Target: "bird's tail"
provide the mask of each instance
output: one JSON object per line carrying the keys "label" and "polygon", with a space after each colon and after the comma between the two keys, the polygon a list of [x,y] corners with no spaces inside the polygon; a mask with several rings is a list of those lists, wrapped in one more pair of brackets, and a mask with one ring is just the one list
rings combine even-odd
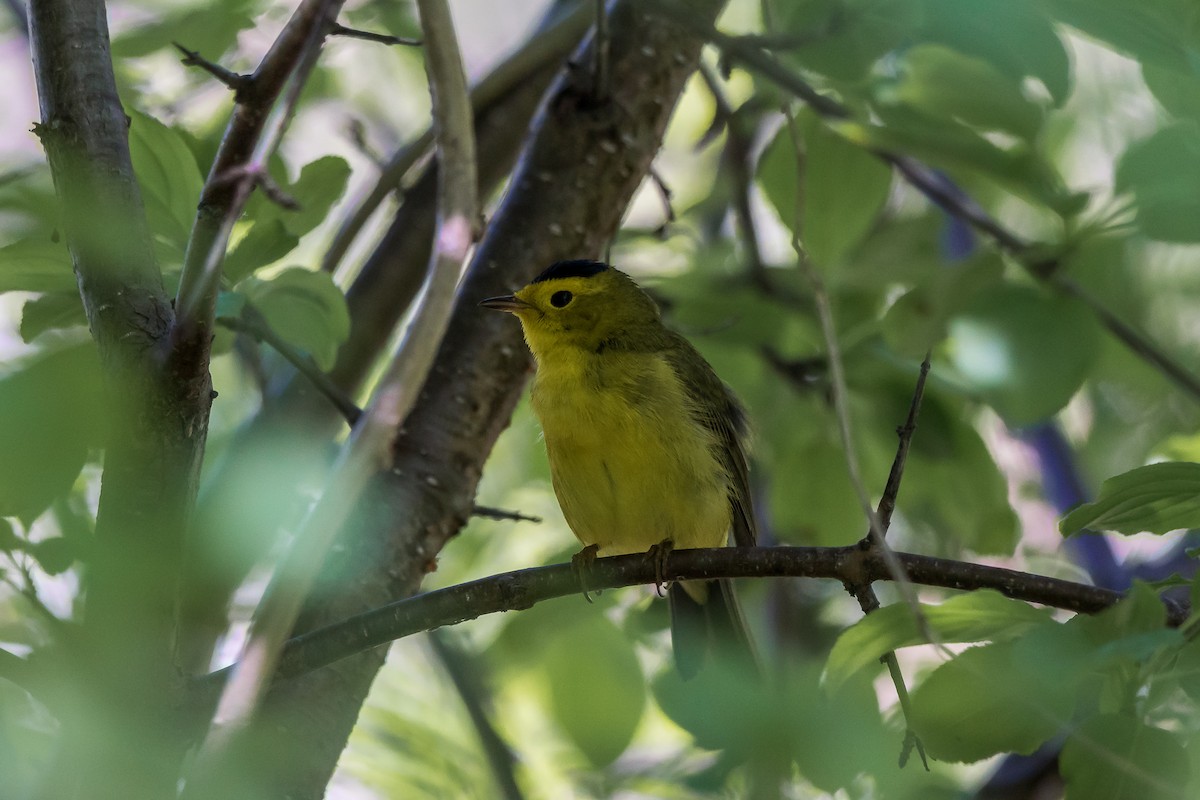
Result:
{"label": "bird's tail", "polygon": [[745,670],[756,675],[762,674],[758,658],[730,579],[676,582],[669,587],[669,600],[673,648],[677,671],[686,680],[696,676],[707,662],[712,662],[736,670]]}

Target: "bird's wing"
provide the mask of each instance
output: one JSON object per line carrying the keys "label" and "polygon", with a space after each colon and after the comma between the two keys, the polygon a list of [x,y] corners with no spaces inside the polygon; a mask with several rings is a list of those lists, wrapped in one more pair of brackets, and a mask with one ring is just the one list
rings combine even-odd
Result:
{"label": "bird's wing", "polygon": [[691,344],[676,334],[677,339],[665,353],[671,366],[697,400],[693,412],[698,422],[716,433],[719,451],[717,455],[730,477],[730,498],[733,536],[736,546],[753,547],[757,541],[757,530],[749,482],[749,471],[746,447],[748,436],[748,426],[744,410],[738,400]]}

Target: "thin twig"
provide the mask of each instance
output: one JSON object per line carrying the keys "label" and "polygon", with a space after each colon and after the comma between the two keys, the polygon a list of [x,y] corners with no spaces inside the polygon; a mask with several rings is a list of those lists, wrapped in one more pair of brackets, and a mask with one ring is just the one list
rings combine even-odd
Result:
{"label": "thin twig", "polygon": [[472,508],[472,515],[499,521],[522,521],[536,523],[540,523],[544,520],[540,517],[524,514],[520,512],[507,510],[488,506],[474,505]]}
{"label": "thin twig", "polygon": [[[801,243],[803,197],[797,196],[792,242],[801,268],[810,284],[827,352],[832,398],[850,480],[869,525],[865,550],[879,553],[889,568],[890,573],[925,639],[931,642],[936,641],[922,610],[916,593],[900,561],[886,540],[886,530],[880,513],[872,506],[859,464],[853,436],[844,367],[830,300],[819,271],[809,258]],[[911,727],[911,712],[905,680],[894,652],[888,652],[882,658],[896,687],[906,725],[905,743],[915,745],[925,769],[929,769],[924,746]],[[870,581],[852,580],[845,584],[847,590],[855,597],[864,613],[869,614],[880,606]],[[889,505],[893,508],[911,433],[902,433],[897,455],[888,484],[893,492]],[[797,161],[797,193],[802,192],[801,143],[795,118],[790,109],[784,109]],[[913,428],[919,401],[910,406],[909,424],[902,431]],[[923,396],[924,372],[918,382],[918,397]]]}
{"label": "thin twig", "polygon": [[740,238],[746,250],[747,272],[754,283],[765,289],[769,284],[751,200],[753,191],[754,178],[751,168],[751,141],[745,134],[736,113],[725,94],[720,78],[711,66],[702,60],[699,71],[715,103],[714,130],[723,124],[727,132],[723,157],[734,191],[734,208],[741,234]]}
{"label": "thin twig", "polygon": [[[896,567],[894,579],[921,626],[926,628],[916,595],[886,542],[879,518],[871,502],[860,467],[854,441],[843,362],[830,300],[819,271],[809,258],[800,240],[802,221],[798,214],[793,227],[792,244],[797,256],[799,266],[810,284],[827,353],[832,399],[839,432],[845,454],[846,465],[853,490],[868,521],[873,546],[878,547],[885,560]],[[787,122],[799,164],[801,144],[794,116],[788,111]],[[798,175],[797,192],[803,182]],[[801,198],[797,198],[797,210],[802,206]]]}
{"label": "thin twig", "polygon": [[895,509],[901,480],[923,399],[927,380],[931,367],[931,352],[927,352],[921,364],[905,424],[897,429],[899,442],[897,449],[882,496],[877,507],[877,515],[882,535],[886,535]]}
{"label": "thin twig", "polygon": [[516,758],[512,749],[498,732],[491,721],[485,691],[473,668],[475,664],[468,656],[452,643],[443,631],[433,630],[429,635],[430,645],[458,693],[477,733],[484,753],[503,798],[507,800],[523,800],[524,796],[517,784],[515,777]]}
{"label": "thin twig", "polygon": [[[294,678],[369,649],[424,631],[452,625],[492,613],[528,609],[538,602],[580,593],[579,575],[568,563],[503,573],[400,600],[291,639],[285,647],[273,681]],[[683,549],[670,552],[659,576],[656,565],[640,554],[598,558],[586,578],[591,589],[611,589],[636,585],[652,585],[658,580],[785,577],[832,579],[843,583],[861,576],[870,581],[888,581],[894,577],[878,552],[864,552],[856,545],[837,547],[779,547]],[[992,566],[899,552],[895,554],[915,583],[958,590],[994,589],[1010,598],[1090,615],[1111,607],[1125,596],[1121,593],[1089,585]],[[194,702],[210,704],[233,668],[227,668],[196,679]],[[1189,617],[1190,608],[1163,597],[1169,626],[1178,627]]]}
{"label": "thin twig", "polygon": [[207,72],[224,85],[237,93],[244,91],[252,82],[251,76],[234,72],[220,65],[205,58],[198,52],[187,48],[178,42],[172,42],[173,46],[183,54],[181,61],[184,65],[197,67]]}
{"label": "thin twig", "polygon": [[226,184],[234,184],[233,201],[227,209],[216,236],[212,241],[202,269],[185,284],[182,275],[176,309],[179,326],[185,327],[208,313],[211,297],[215,296],[219,283],[221,271],[232,232],[253,190],[262,187],[266,195],[284,207],[297,207],[296,202],[274,186],[268,176],[268,161],[277,149],[294,114],[306,81],[317,61],[323,39],[321,26],[314,26],[291,75],[281,98],[272,110],[247,161],[210,176],[209,187],[220,187]]}
{"label": "thin twig", "polygon": [[289,194],[270,176],[265,163],[246,163],[232,168],[219,176],[215,176],[215,184],[237,184],[242,181],[250,184],[252,188],[259,188],[269,200],[284,209],[291,211],[300,210],[301,206],[297,200]]}
{"label": "thin twig", "polygon": [[[265,172],[268,159],[278,146],[291,119],[308,76],[315,66],[324,39],[327,22],[334,18],[340,0],[325,0],[310,10],[314,15],[286,82],[282,96],[263,125],[249,157],[243,165],[248,176],[238,180],[236,190],[212,240],[201,270],[192,273],[188,282],[181,281],[177,312],[185,335],[212,316],[213,303],[227,246],[233,227],[254,187],[255,171]],[[273,668],[274,658],[270,641],[264,646],[262,636],[255,638],[263,624],[257,615],[250,637],[242,653],[242,665],[221,697],[207,734],[194,760],[183,797],[188,799],[214,796],[238,739],[242,736],[257,709],[265,681],[262,673]],[[294,620],[294,613],[289,621],[268,615],[267,629],[273,631],[273,623],[287,626],[277,636],[282,640]],[[205,192],[220,186],[212,179],[225,173],[214,169]]]}
{"label": "thin twig", "polygon": [[[219,276],[230,234],[254,185],[242,179],[231,183],[226,179],[231,171],[261,165],[257,171],[264,173],[268,157],[290,119],[306,76],[311,70],[325,35],[344,0],[303,0],[237,97],[237,101],[203,190],[186,249],[176,300],[176,322],[172,332],[172,352],[181,358],[204,356],[211,336],[206,332],[214,320]],[[279,101],[287,88],[290,97]]]}
{"label": "thin twig", "polygon": [[[921,366],[905,423],[897,429],[898,445],[883,494],[876,509],[880,539],[886,536],[893,515],[906,461],[922,403],[930,364],[931,353],[927,352]],[[902,713],[906,721],[912,718],[911,702],[903,674],[894,650],[881,656],[895,687]],[[879,600],[870,582],[847,584],[847,588],[859,603],[865,615],[879,608]],[[927,756],[922,740],[908,727],[901,759],[906,760],[911,749],[916,750],[926,771],[930,771]],[[867,536],[858,546],[869,548],[876,546],[869,531]]]}
{"label": "thin twig", "polygon": [[217,317],[216,322],[230,330],[250,336],[256,341],[268,345],[277,352],[308,380],[318,392],[329,400],[351,427],[355,426],[363,412],[329,377],[316,363],[312,356],[294,347],[276,333],[257,311],[248,307],[238,317]]}
{"label": "thin twig", "polygon": [[1155,366],[1178,385],[1185,389],[1195,398],[1200,398],[1200,379],[1162,351],[1147,336],[1119,318],[1096,297],[1070,278],[1056,273],[1049,278],[1050,283],[1063,292],[1078,299],[1088,306],[1110,332],[1134,353]]}
{"label": "thin twig", "polygon": [[673,193],[659,172],[652,165],[648,171],[648,176],[658,192],[664,208],[664,220],[656,232],[659,236],[666,237],[669,226],[677,220],[672,201]]}
{"label": "thin twig", "polygon": [[346,134],[356,151],[378,168],[382,168],[385,162],[382,156],[367,140],[367,132],[364,122],[357,118],[350,118],[346,125]]}
{"label": "thin twig", "polygon": [[594,4],[595,24],[595,45],[592,50],[593,56],[593,99],[598,102],[606,100],[611,92],[610,67],[610,38],[606,0],[593,0]]}
{"label": "thin twig", "polygon": [[419,39],[407,38],[350,28],[339,24],[334,24],[330,31],[330,35],[359,39],[388,45],[421,46],[423,42]]}

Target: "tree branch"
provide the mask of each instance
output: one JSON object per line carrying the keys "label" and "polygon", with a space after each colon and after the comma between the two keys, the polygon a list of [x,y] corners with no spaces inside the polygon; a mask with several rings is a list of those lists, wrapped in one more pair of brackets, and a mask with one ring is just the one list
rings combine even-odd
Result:
{"label": "tree branch", "polygon": [[362,410],[324,373],[310,355],[297,349],[273,331],[262,315],[252,308],[243,308],[241,315],[236,317],[217,317],[216,322],[230,330],[249,336],[258,342],[268,345],[296,369],[342,416],[350,426],[354,426],[362,414]]}
{"label": "tree branch", "polygon": [[[273,385],[283,385],[265,398],[263,409],[234,441],[201,498],[197,516],[197,547],[192,555],[184,611],[189,623],[188,664],[208,664],[213,642],[226,626],[225,608],[229,597],[251,567],[269,550],[275,539],[249,523],[231,525],[224,510],[246,483],[257,479],[263,453],[278,448],[281,435],[288,438],[289,453],[302,444],[312,456],[326,448],[344,421],[305,377],[297,375]],[[408,189],[388,229],[346,292],[352,327],[328,379],[347,396],[353,398],[385,352],[396,325],[420,289],[432,248],[438,174],[437,162],[431,159],[418,180]],[[524,67],[501,80],[489,76],[480,83],[497,86],[495,96],[475,114],[480,194],[487,197],[510,172],[538,102],[561,65],[566,50],[555,55],[548,50],[544,61],[515,55],[508,63],[528,60]],[[281,483],[299,485],[315,477],[307,473],[279,475]],[[276,501],[277,514],[283,514],[299,498],[279,497]],[[295,457],[285,462],[302,470],[309,460]]]}
{"label": "tree branch", "polygon": [[[549,79],[543,82],[532,77],[549,67],[556,71],[563,58],[576,46],[592,18],[584,2],[579,5],[558,19],[549,22],[516,52],[505,60],[471,89],[470,94],[473,112],[477,118],[482,116],[484,110],[532,79],[543,87],[537,91],[539,97]],[[322,269],[332,272],[336,271],[347,252],[369,219],[389,195],[399,187],[406,174],[420,161],[433,143],[432,126],[395,153],[383,168],[374,186],[341,224],[322,261]]]}
{"label": "tree branch", "polygon": [[430,631],[429,641],[433,650],[458,693],[479,738],[482,749],[502,796],[506,800],[523,800],[524,796],[516,782],[515,771],[517,760],[512,749],[492,724],[484,689],[474,669],[473,660],[451,642],[442,631]]}
{"label": "tree branch", "polygon": [[[593,102],[589,72],[565,71],[542,107],[524,157],[509,183],[510,188],[474,256],[435,365],[393,449],[392,465],[374,479],[342,544],[330,554],[320,592],[302,616],[297,629],[308,630],[412,592],[426,572],[433,569],[438,551],[468,518],[484,460],[515,406],[530,363],[517,325],[481,314],[474,304],[482,297],[513,291],[554,260],[598,255],[617,227],[631,196],[644,179],[681,88],[697,62],[701,41],[664,20],[646,15],[640,2],[626,0],[610,7],[612,92],[606,103]],[[272,691],[270,724],[293,731],[290,757],[276,766],[276,780],[296,798],[320,797],[382,657],[376,652],[361,656]],[[718,0],[695,2],[696,13],[712,20],[722,4]],[[590,64],[589,51],[574,55],[574,64]]]}
{"label": "tree branch", "polygon": [[[177,321],[172,333],[174,358],[183,363],[202,363],[207,365],[219,278],[229,233],[254,185],[246,180],[228,180],[240,171],[256,174],[265,171],[266,157],[285,128],[306,77],[344,0],[303,0],[256,69],[239,87],[234,109],[204,187],[186,249],[176,301]],[[275,108],[290,79],[293,85],[293,99],[282,108]]]}
{"label": "tree branch", "polygon": [[719,77],[711,66],[702,62],[699,71],[713,99],[715,108],[712,135],[716,135],[722,125],[726,131],[726,141],[721,157],[734,193],[733,206],[741,234],[740,238],[746,250],[746,270],[753,283],[766,290],[770,287],[751,201],[754,182],[751,158],[752,140],[744,129],[744,124],[726,96]]}
{"label": "tree branch", "polygon": [[[881,542],[887,550],[880,553],[886,557],[893,553],[884,541],[895,509],[901,481],[923,398],[932,356],[928,351],[922,361],[905,423],[897,428],[898,440],[897,449],[882,496],[876,509],[879,543],[875,541],[870,529],[858,545],[867,549],[876,548]],[[897,692],[897,696],[906,724],[905,743],[900,758],[902,767],[911,749],[915,749],[925,769],[929,771],[927,755],[923,744],[909,723],[912,718],[912,711],[908,692],[902,670],[894,651],[890,651],[880,658],[886,666]],[[881,607],[871,582],[845,585],[859,603],[865,615]],[[926,628],[923,618],[918,617],[918,623]]]}
{"label": "tree branch", "polygon": [[[152,764],[140,762],[127,737],[136,733],[153,739],[168,730],[168,716],[178,684],[173,666],[176,596],[181,569],[183,534],[194,497],[211,401],[207,369],[175,369],[163,360],[174,315],[164,289],[128,147],[128,121],[117,93],[104,4],[99,0],[41,0],[30,5],[30,40],[42,119],[35,129],[45,149],[63,213],[64,227],[89,324],[99,352],[104,385],[96,404],[107,414],[104,467],[96,530],[96,547],[87,572],[87,605],[82,640],[87,682],[72,715],[62,721],[61,759],[49,770],[46,794],[72,798],[83,784],[96,796],[154,797],[173,786],[174,765],[165,757]],[[121,734],[110,737],[91,736],[97,723]]]}
{"label": "tree branch", "polygon": [[235,95],[251,86],[253,77],[231,71],[214,62],[204,58],[199,52],[188,49],[178,42],[172,42],[173,46],[184,56],[180,61],[186,66],[195,66],[207,72],[224,85],[235,92]]}
{"label": "tree branch", "polygon": [[607,98],[610,84],[610,67],[609,69],[611,38],[608,23],[607,0],[593,0],[594,10],[594,41],[592,49],[593,95],[598,102]]}
{"label": "tree branch", "polygon": [[210,735],[196,760],[208,770],[230,750],[233,741],[247,728],[258,707],[280,651],[334,537],[371,476],[386,464],[392,438],[405,418],[434,357],[451,308],[461,266],[472,243],[477,207],[473,126],[461,56],[446,0],[418,0],[426,51],[426,64],[433,101],[435,133],[442,168],[438,209],[438,231],[425,294],[400,350],[348,441],[321,498],[302,524],[290,552],[276,573],[256,612],[238,665],[219,702]]}
{"label": "tree branch", "polygon": [[896,454],[882,495],[877,508],[877,514],[882,535],[886,535],[895,509],[901,481],[912,439],[917,427],[917,420],[923,400],[927,380],[931,367],[931,353],[927,352],[920,366],[918,377],[910,404],[909,411],[904,424],[896,429],[899,441]]}
{"label": "tree branch", "polygon": [[472,509],[472,515],[500,521],[521,521],[539,523],[543,521],[540,517],[528,515],[519,512],[479,505],[474,505]]}
{"label": "tree branch", "polygon": [[[397,601],[290,639],[283,651],[274,680],[286,682],[354,655],[411,635],[471,620],[487,614],[528,609],[539,602],[581,593],[583,585],[569,563],[506,572]],[[893,578],[882,556],[851,545],[840,547],[710,548],[673,550],[667,557],[662,575],[669,581],[728,578],[792,577],[830,579],[845,583],[863,574],[869,581],[889,581]],[[1107,609],[1123,598],[1122,593],[1074,582],[990,566],[899,552],[895,553],[914,584],[961,590],[993,589],[1015,599],[1088,615]],[[587,580],[589,590],[656,584],[655,565],[641,554],[597,558]],[[211,703],[230,671],[226,668],[196,680],[194,702]],[[1169,625],[1176,628],[1186,619],[1190,610],[1163,597]]]}
{"label": "tree branch", "polygon": [[334,23],[330,31],[330,35],[352,38],[389,45],[412,46],[419,46],[423,43],[419,40],[355,29]]}

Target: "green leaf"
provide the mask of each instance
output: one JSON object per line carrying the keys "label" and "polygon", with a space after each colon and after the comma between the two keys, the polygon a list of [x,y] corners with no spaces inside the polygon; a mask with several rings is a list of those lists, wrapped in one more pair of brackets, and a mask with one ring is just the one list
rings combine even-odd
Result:
{"label": "green leaf", "polygon": [[838,80],[855,81],[863,78],[877,59],[903,42],[918,22],[919,8],[910,0],[811,0],[807,2],[779,2],[778,29],[794,35],[798,42],[783,53],[785,59]]}
{"label": "green leaf", "polygon": [[949,318],[964,308],[976,294],[999,283],[1004,271],[1003,261],[996,254],[986,253],[975,257],[965,262],[952,264],[940,263],[932,273],[899,298],[889,308],[882,322],[882,331],[888,346],[902,356],[918,359],[947,335]]}
{"label": "green leaf", "polygon": [[218,295],[215,312],[216,318],[235,318],[240,316],[247,302],[246,296],[237,292],[227,291],[221,291]]}
{"label": "green leaf", "polygon": [[1183,797],[1189,771],[1188,757],[1178,736],[1165,730],[1146,725],[1133,716],[1125,714],[1101,714],[1090,718],[1072,732],[1063,747],[1060,761],[1061,771],[1066,783],[1065,800],[1151,800]]}
{"label": "green leaf", "polygon": [[847,137],[871,147],[912,155],[935,166],[951,170],[963,170],[980,175],[1032,202],[1064,215],[1076,213],[1086,204],[1088,196],[1069,192],[1053,165],[1034,148],[1024,143],[1001,147],[965,125],[944,117],[933,116],[900,102],[886,91],[882,91],[874,108],[881,124],[844,123],[839,127]]}
{"label": "green leaf", "polygon": [[1179,685],[1194,703],[1200,703],[1200,639],[1194,639],[1187,642],[1181,647],[1177,657],[1168,675],[1178,681]]}
{"label": "green leaf", "polygon": [[1168,112],[1179,119],[1200,122],[1200,76],[1185,73],[1151,64],[1142,64],[1143,79],[1155,98]]}
{"label": "green leaf", "polygon": [[280,219],[271,219],[264,221],[256,222],[226,257],[223,267],[225,277],[231,284],[235,284],[252,274],[260,268],[268,266],[284,258],[295,248],[299,241],[299,237],[289,232]]}
{"label": "green leaf", "polygon": [[599,614],[590,614],[574,626],[555,632],[553,645],[548,649],[543,662],[550,691],[551,710],[557,723],[595,766],[604,766],[615,760],[629,744],[644,712],[646,697],[644,677],[630,643],[612,623]]}
{"label": "green leaf", "polygon": [[[923,613],[931,629],[943,643],[957,643],[1009,639],[1023,634],[1034,626],[1053,624],[1049,611],[1034,608],[1024,602],[1010,599],[993,590],[981,590],[954,597],[939,605],[922,604]],[[844,631],[831,650],[825,669],[825,685],[834,690],[858,671],[878,663],[880,656],[897,649],[927,643],[914,620],[911,608],[907,604],[898,603],[877,609]]]}
{"label": "green leaf", "polygon": [[796,224],[798,194],[797,185],[798,173],[796,148],[788,129],[784,125],[764,150],[759,159],[756,170],[756,179],[764,194],[775,210],[783,224],[791,230]]}
{"label": "green leaf", "polygon": [[35,543],[28,549],[44,571],[50,575],[58,575],[68,570],[76,559],[76,555],[74,543],[63,537],[52,537]]}
{"label": "green leaf", "polygon": [[1028,76],[1041,80],[1058,106],[1066,101],[1071,85],[1070,60],[1066,49],[1056,32],[1052,20],[1036,5],[1041,0],[916,0],[922,11],[922,26],[914,37],[918,41],[940,42],[955,50],[990,63],[1002,74],[1017,82]]}
{"label": "green leaf", "polygon": [[1076,626],[1083,630],[1094,643],[1103,644],[1122,638],[1162,630],[1166,624],[1166,609],[1157,593],[1143,581],[1135,580],[1125,597],[1112,607],[1094,615],[1077,617],[1066,624]]}
{"label": "green leaf", "polygon": [[[4,774],[5,794],[11,797],[29,797],[44,791],[47,771],[52,769],[59,736],[57,722],[42,703],[35,699],[16,683],[4,679],[0,683],[0,708],[5,710],[0,716],[0,740],[6,743],[0,752],[0,774]],[[22,617],[9,613],[3,633],[6,642],[42,645],[45,636],[31,635],[35,624],[27,615]],[[24,622],[24,631],[13,624],[18,618]]]}
{"label": "green leaf", "polygon": [[[1008,483],[978,431],[962,417],[953,417],[946,427],[948,452],[943,455],[925,453],[924,448],[915,446],[910,456],[909,476],[921,476],[905,489],[907,515],[926,521],[936,529],[949,532],[965,547],[979,554],[1011,555],[1020,540],[1020,524],[1008,496]],[[922,431],[930,430],[934,405],[927,399],[922,414]]]}
{"label": "green leaf", "polygon": [[1074,702],[1073,692],[1066,691],[1046,672],[1016,657],[1018,641],[1007,641],[969,649],[936,669],[913,693],[911,724],[932,757],[945,761],[972,762],[1003,752],[1031,753],[1053,736],[1069,718]]}
{"label": "green leaf", "polygon": [[61,292],[78,291],[70,255],[64,243],[52,241],[48,238],[31,238],[19,240],[0,249],[0,291]]}
{"label": "green leaf", "polygon": [[[791,484],[784,481],[772,482],[769,488],[770,513],[780,532],[788,541],[810,545],[835,546],[849,544],[862,536],[866,528],[866,522],[845,469],[845,456],[840,447],[832,441],[821,440],[801,442],[794,439],[795,431],[770,442],[760,442],[759,454],[768,458],[773,474],[805,474],[807,480]],[[790,406],[789,411],[794,415],[809,404]],[[818,411],[817,419],[826,419],[825,415]]]}
{"label": "green leaf", "polygon": [[24,548],[24,541],[18,537],[12,525],[7,519],[0,517],[0,552],[10,553]]}
{"label": "green leaf", "polygon": [[130,153],[136,175],[141,186],[152,231],[180,247],[187,241],[202,191],[203,179],[194,157],[184,138],[180,133],[145,114],[132,112],[129,135]]}
{"label": "green leaf", "polygon": [[224,0],[214,3],[207,3],[200,9],[182,9],[174,13],[165,13],[160,9],[149,22],[130,29],[114,38],[112,47],[114,57],[120,59],[141,57],[169,48],[174,52],[172,41],[178,41],[189,49],[197,51],[204,57],[215,61],[234,45],[239,32],[254,26],[252,13],[256,4],[251,0]]}
{"label": "green leaf", "polygon": [[663,712],[693,737],[697,747],[723,751],[734,763],[787,764],[794,760],[804,778],[830,794],[846,787],[861,773],[878,774],[895,768],[896,735],[882,724],[875,690],[867,679],[848,682],[835,693],[821,691],[812,665],[796,663],[783,681],[756,681],[735,670],[707,668],[685,683],[673,670],[664,671],[654,682],[654,694]]}
{"label": "green leaf", "polygon": [[300,209],[283,217],[284,225],[293,235],[301,236],[314,228],[324,220],[333,204],[340,198],[347,185],[351,169],[344,159],[334,156],[326,156],[304,166],[298,179],[287,191],[300,203]]}
{"label": "green leaf", "polygon": [[0,516],[17,516],[29,521],[35,518],[57,497],[68,491],[85,463],[89,445],[97,436],[102,393],[94,344],[87,342],[36,356],[15,366],[0,379],[0,490]]}
{"label": "green leaf", "polygon": [[1044,118],[1041,107],[1027,99],[1022,91],[1019,79],[1003,74],[986,61],[960,53],[943,45],[928,44],[916,46],[907,51],[901,65],[902,77],[894,92],[898,100],[929,113],[958,119],[970,125],[988,130],[1006,131],[1031,142],[1037,136]]}
{"label": "green leaf", "polygon": [[332,367],[339,345],[348,337],[350,321],[344,296],[327,273],[295,267],[287,269],[268,279],[250,278],[238,284],[238,290],[264,318],[275,333],[294,346],[310,354],[322,370]]}
{"label": "green leaf", "polygon": [[1008,284],[980,294],[965,311],[951,322],[950,360],[964,380],[1011,425],[1022,426],[1045,420],[1060,410],[1082,385],[1099,353],[1100,333],[1094,317],[1080,301],[1046,293],[1031,286]]}
{"label": "green leaf", "polygon": [[80,295],[77,291],[50,293],[28,300],[23,306],[20,327],[20,334],[24,342],[30,343],[45,331],[89,325]]}
{"label": "green leaf", "polygon": [[1196,27],[1194,6],[1190,0],[1139,0],[1133,3],[1126,0],[1039,0],[1040,4],[1061,21],[1124,52],[1141,62],[1174,69],[1186,69],[1195,62],[1195,41]]}
{"label": "green leaf", "polygon": [[1086,529],[1114,531],[1125,534],[1148,532],[1160,534],[1179,529],[1200,527],[1200,464],[1188,462],[1165,462],[1140,467],[1105,480],[1098,498],[1071,511],[1060,523],[1060,531],[1066,536]]}
{"label": "green leaf", "polygon": [[256,225],[265,225],[277,219],[289,235],[299,238],[318,226],[328,216],[329,210],[345,190],[350,172],[349,166],[344,159],[334,156],[325,156],[304,166],[295,183],[281,182],[281,189],[299,204],[299,208],[294,210],[283,208],[257,191],[247,204],[247,216],[255,221]]}
{"label": "green leaf", "polygon": [[0,173],[0,209],[11,216],[13,222],[20,221],[22,229],[53,239],[54,232],[62,228],[61,211],[48,164],[44,162]]}
{"label": "green leaf", "polygon": [[[839,265],[854,245],[862,240],[886,202],[891,184],[891,168],[859,145],[848,141],[826,125],[811,110],[805,109],[797,117],[806,147],[804,178],[804,205],[801,237],[809,255],[817,265],[828,269]],[[786,126],[779,135],[788,135]]]}
{"label": "green leaf", "polygon": [[1117,167],[1115,184],[1118,191],[1132,192],[1136,201],[1137,221],[1140,228],[1150,238],[1171,242],[1189,243],[1200,241],[1200,201],[1194,187],[1200,184],[1200,127],[1190,122],[1182,122],[1159,130],[1149,137],[1130,146],[1122,156]]}

